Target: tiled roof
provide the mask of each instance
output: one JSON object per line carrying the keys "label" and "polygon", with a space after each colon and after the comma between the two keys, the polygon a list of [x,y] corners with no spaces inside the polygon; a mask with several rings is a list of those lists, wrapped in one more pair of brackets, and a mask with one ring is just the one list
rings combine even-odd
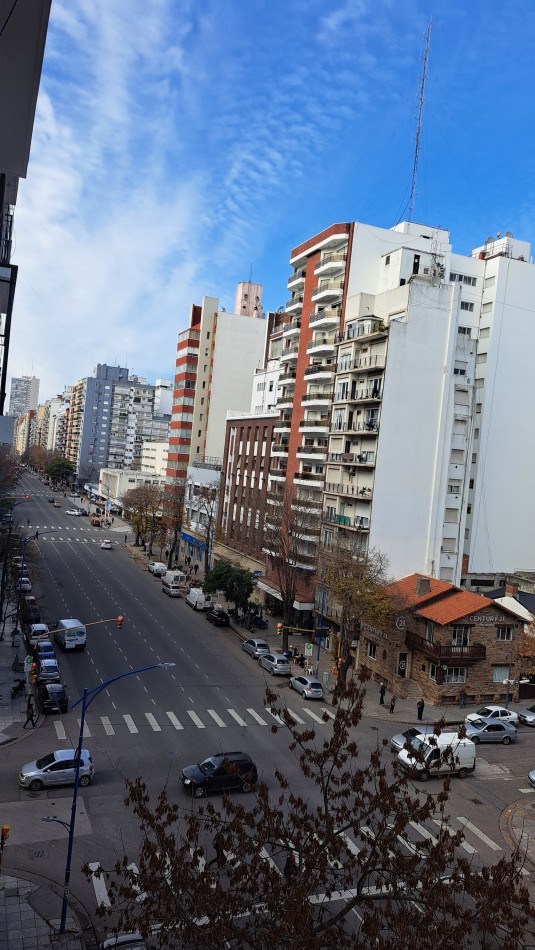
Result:
{"label": "tiled roof", "polygon": [[450,596],[440,599],[434,603],[424,606],[416,612],[418,616],[432,621],[439,624],[445,625],[473,613],[479,613],[490,610],[495,611],[496,607],[495,601],[480,595],[463,591],[459,591]]}
{"label": "tiled roof", "polygon": [[[388,590],[399,597],[403,602],[406,607],[413,607],[419,604],[424,604],[428,601],[435,598],[440,595],[450,596],[458,590],[454,585],[446,581],[441,580],[422,574],[414,573],[395,582],[388,587]],[[429,581],[430,588],[426,593],[418,594],[418,583],[421,579],[425,581]]]}

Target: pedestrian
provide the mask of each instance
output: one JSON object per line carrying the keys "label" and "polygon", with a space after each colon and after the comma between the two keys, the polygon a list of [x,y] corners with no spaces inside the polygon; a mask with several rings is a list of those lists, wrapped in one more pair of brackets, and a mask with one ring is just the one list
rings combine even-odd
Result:
{"label": "pedestrian", "polygon": [[423,698],[421,698],[417,703],[417,715],[418,721],[422,721],[423,713],[425,704]]}
{"label": "pedestrian", "polygon": [[35,726],[35,722],[33,700],[31,694],[28,698],[26,712],[26,720],[23,726],[24,730],[30,721],[33,729]]}
{"label": "pedestrian", "polygon": [[195,563],[193,570],[194,570],[195,575],[196,577],[199,567],[198,563]]}
{"label": "pedestrian", "polygon": [[384,699],[386,692],[386,685],[383,681],[380,686],[379,695],[379,703],[380,705],[384,705]]}
{"label": "pedestrian", "polygon": [[284,868],[284,876],[288,882],[295,878],[297,871],[296,861],[294,851],[289,851],[286,862]]}
{"label": "pedestrian", "polygon": [[396,695],[392,694],[390,699],[390,703],[389,710],[390,714],[393,714],[394,712],[396,701]]}
{"label": "pedestrian", "polygon": [[124,543],[126,546],[127,542],[127,534],[125,534],[124,537]]}
{"label": "pedestrian", "polygon": [[226,860],[224,851],[223,846],[223,839],[221,834],[218,830],[215,835],[213,841],[213,845],[216,853],[216,857],[208,864],[218,863],[217,864],[220,869],[224,865]]}
{"label": "pedestrian", "polygon": [[460,693],[460,708],[464,709],[466,707],[467,703],[467,694],[465,690],[463,689]]}
{"label": "pedestrian", "polygon": [[113,525],[114,523],[114,516],[113,515],[111,520]]}
{"label": "pedestrian", "polygon": [[28,518],[27,521],[27,526],[30,526],[30,518]]}

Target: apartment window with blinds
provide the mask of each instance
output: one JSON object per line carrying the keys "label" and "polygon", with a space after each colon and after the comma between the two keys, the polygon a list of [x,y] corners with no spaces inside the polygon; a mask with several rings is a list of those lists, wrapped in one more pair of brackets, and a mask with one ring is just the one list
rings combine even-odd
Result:
{"label": "apartment window with blinds", "polygon": [[445,523],[458,523],[458,510],[456,509],[446,508],[445,515]]}
{"label": "apartment window with blinds", "polygon": [[[465,301],[461,301],[460,305],[460,309],[465,311],[472,312],[474,311],[474,303],[472,302]],[[460,327],[459,332],[462,332]],[[466,328],[461,328],[463,329],[465,330]]]}

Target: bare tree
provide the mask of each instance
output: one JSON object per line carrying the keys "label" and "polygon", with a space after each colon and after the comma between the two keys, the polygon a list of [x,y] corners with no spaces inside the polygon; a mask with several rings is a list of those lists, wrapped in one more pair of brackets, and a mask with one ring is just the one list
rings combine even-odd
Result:
{"label": "bare tree", "polygon": [[281,492],[271,491],[264,513],[264,537],[263,548],[267,555],[269,564],[275,575],[281,597],[283,614],[283,649],[288,649],[288,625],[292,623],[294,601],[301,585],[308,584],[316,566],[316,543],[319,536],[319,510],[312,500],[309,492],[287,484]]}
{"label": "bare tree", "polygon": [[[226,947],[232,950],[331,950],[407,947],[423,950],[450,950],[454,948],[523,948],[534,945],[526,929],[530,916],[529,894],[522,878],[522,851],[483,867],[461,855],[462,831],[453,832],[447,819],[448,780],[432,795],[419,790],[391,764],[386,739],[364,760],[357,734],[364,694],[361,683],[349,683],[327,738],[319,742],[313,729],[300,731],[288,710],[276,705],[273,693],[266,694],[270,709],[275,712],[289,734],[291,749],[296,750],[301,774],[299,793],[280,770],[269,776],[244,798],[227,795],[215,802],[178,804],[163,789],[153,806],[144,779],[127,782],[126,802],[139,820],[141,835],[139,855],[123,856],[106,876],[112,908],[101,907],[101,916],[111,913],[119,930],[137,931],[165,950]],[[433,820],[433,834],[409,844],[413,825]]]}
{"label": "bare tree", "polygon": [[209,485],[205,485],[201,486],[199,494],[197,497],[196,507],[200,516],[200,520],[204,533],[204,562],[205,574],[209,573],[213,540],[214,526],[217,518],[219,495],[219,480]]}
{"label": "bare tree", "polygon": [[139,545],[140,537],[149,538],[149,554],[151,553],[152,545],[156,531],[156,518],[161,513],[163,497],[162,489],[158,485],[147,484],[137,486],[124,494],[120,499],[122,506],[129,512],[129,519],[136,534],[135,545]]}
{"label": "bare tree", "polygon": [[363,553],[349,532],[347,537],[339,536],[335,545],[321,548],[318,565],[318,585],[326,593],[331,604],[335,604],[339,612],[339,648],[338,685],[346,680],[348,670],[351,664],[351,642],[360,637],[362,622],[383,628],[387,627],[400,607],[399,601],[386,589],[391,580],[388,574],[388,558],[376,549]]}
{"label": "bare tree", "polygon": [[163,499],[163,524],[165,525],[168,535],[168,568],[171,569],[173,562],[173,557],[179,546],[179,540],[182,529],[184,514],[184,508],[186,489],[186,478],[176,478],[167,482],[164,488]]}

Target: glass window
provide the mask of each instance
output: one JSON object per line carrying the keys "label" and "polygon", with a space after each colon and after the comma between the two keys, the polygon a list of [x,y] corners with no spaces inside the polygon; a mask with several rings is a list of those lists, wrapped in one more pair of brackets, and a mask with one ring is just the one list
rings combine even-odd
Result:
{"label": "glass window", "polygon": [[513,637],[513,626],[498,626],[496,629],[496,637],[498,641],[512,641]]}
{"label": "glass window", "polygon": [[504,680],[510,679],[510,673],[509,666],[493,666],[492,671],[492,683],[498,683],[503,684]]}
{"label": "glass window", "polygon": [[368,640],[367,645],[367,653],[369,658],[375,660],[376,658],[376,654],[377,650],[376,643]]}
{"label": "glass window", "polygon": [[466,678],[466,672],[465,668],[453,667],[455,668],[447,668],[444,675],[444,683],[464,683]]}

